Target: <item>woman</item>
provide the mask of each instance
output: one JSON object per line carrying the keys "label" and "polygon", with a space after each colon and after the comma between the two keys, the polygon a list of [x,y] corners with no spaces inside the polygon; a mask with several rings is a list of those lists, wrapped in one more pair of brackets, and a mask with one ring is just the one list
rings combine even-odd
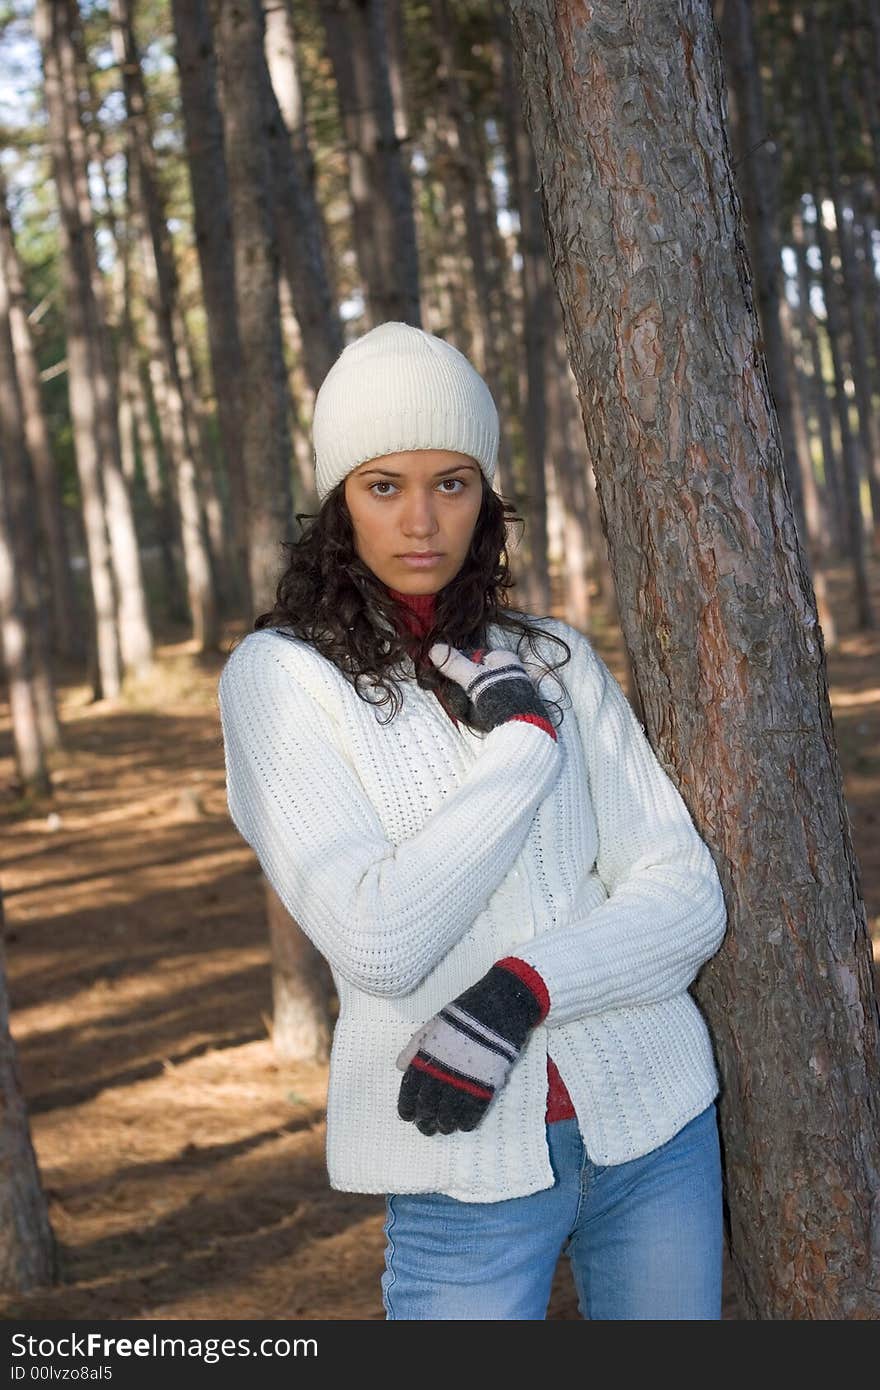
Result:
{"label": "woman", "polygon": [[722,1194],[716,1103],[718,1079],[707,1027],[687,988],[723,939],[727,916],[715,863],[614,677],[583,635],[561,620],[519,615],[507,607],[506,505],[493,490],[499,419],[487,385],[461,352],[419,329],[392,322],[380,325],[344,349],[317,394],[313,424],[319,515],[291,554],[274,606],[230,653],[219,686],[230,814],[286,908],[329,962],[339,998],[328,1085],[327,1160],[331,1187],[386,1195],[384,1309],[394,1319],[544,1319],[559,1253],[569,1255],[582,1316],[594,1319],[718,1319],[721,1304]]}

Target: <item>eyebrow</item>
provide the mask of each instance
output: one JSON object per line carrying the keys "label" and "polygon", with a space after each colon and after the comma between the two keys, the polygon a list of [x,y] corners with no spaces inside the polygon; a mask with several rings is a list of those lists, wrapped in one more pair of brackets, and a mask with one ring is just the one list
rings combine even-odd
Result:
{"label": "eyebrow", "polygon": [[[439,471],[432,476],[436,477],[440,477],[453,472],[458,472],[464,470],[472,470],[477,466],[469,461],[461,464],[451,466]],[[406,474],[398,473],[382,468],[361,470],[360,476],[366,476],[372,473],[379,473],[387,477],[397,479],[407,476]]]}

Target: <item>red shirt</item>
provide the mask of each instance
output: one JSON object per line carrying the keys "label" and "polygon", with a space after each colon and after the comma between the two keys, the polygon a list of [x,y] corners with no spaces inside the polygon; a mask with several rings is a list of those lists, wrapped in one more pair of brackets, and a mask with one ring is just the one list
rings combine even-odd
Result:
{"label": "red shirt", "polygon": [[[387,587],[388,592],[401,606],[400,613],[404,626],[417,637],[423,635],[433,623],[436,595],[432,593],[423,595],[409,595]],[[576,1113],[560,1073],[548,1054],[547,1060],[548,1080],[548,1095],[545,1119],[549,1122],[576,1117]],[[504,959],[504,965],[511,969],[533,989],[541,1004],[543,1018],[549,1009],[549,997],[541,977],[527,964],[514,957]],[[443,705],[453,722],[458,723],[453,714]]]}

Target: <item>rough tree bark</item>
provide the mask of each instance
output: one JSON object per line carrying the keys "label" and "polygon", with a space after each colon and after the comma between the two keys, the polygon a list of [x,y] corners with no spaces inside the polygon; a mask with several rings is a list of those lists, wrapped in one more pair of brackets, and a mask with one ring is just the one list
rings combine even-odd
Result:
{"label": "rough tree bark", "polygon": [[713,1032],[721,1077],[720,1104],[733,1261],[740,1298],[750,1317],[772,1319],[877,1318],[880,1314],[880,1030],[869,939],[834,737],[822,636],[793,516],[759,334],[724,121],[723,76],[709,0],[678,0],[671,6],[613,0],[511,0],[528,122],[540,173],[545,224],[608,542],[625,637],[652,746],[679,788],[718,864],[730,917],[726,940],[693,987]]}

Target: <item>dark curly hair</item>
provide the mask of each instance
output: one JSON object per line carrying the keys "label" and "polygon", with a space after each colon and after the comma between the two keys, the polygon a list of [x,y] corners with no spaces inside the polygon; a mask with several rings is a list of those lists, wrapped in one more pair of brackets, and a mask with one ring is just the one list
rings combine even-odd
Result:
{"label": "dark curly hair", "polygon": [[[434,626],[419,639],[403,626],[400,605],[356,553],[354,529],[344,494],[344,479],[327,495],[317,514],[297,513],[297,521],[312,520],[298,541],[281,543],[290,559],[278,583],[273,608],[254,619],[253,630],[273,628],[306,640],[342,672],[361,698],[380,707],[392,701],[391,721],[403,703],[395,678],[414,679],[422,688],[436,691],[443,705],[471,729],[484,730],[463,688],[436,669],[427,654],[433,642],[444,641],[466,652],[488,644],[487,626],[494,623],[517,636],[517,654],[523,637],[542,666],[542,675],[559,669],[572,655],[564,640],[529,623],[527,615],[516,616],[507,608],[506,591],[516,584],[508,566],[507,523],[522,523],[514,505],[496,494],[481,473],[483,497],[467,558],[456,576],[436,594]],[[552,668],[535,652],[534,638],[548,637],[565,648],[566,657]],[[380,700],[368,699],[362,684],[385,691]],[[558,702],[547,702],[561,712]]]}

